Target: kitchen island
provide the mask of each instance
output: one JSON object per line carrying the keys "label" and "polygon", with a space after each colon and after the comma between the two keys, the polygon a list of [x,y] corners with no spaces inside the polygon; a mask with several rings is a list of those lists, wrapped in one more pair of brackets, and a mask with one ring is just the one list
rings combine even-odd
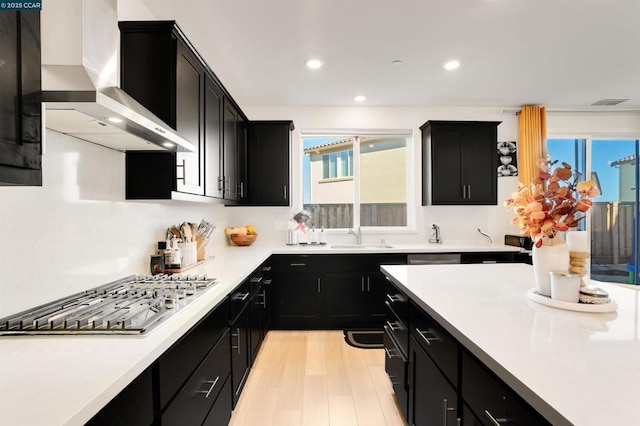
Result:
{"label": "kitchen island", "polygon": [[598,425],[640,425],[640,290],[598,282],[618,304],[618,311],[610,313],[587,313],[562,310],[538,304],[527,299],[527,291],[534,286],[532,266],[523,264],[500,264],[496,265],[475,265],[383,266],[382,270],[397,287],[449,332],[456,340],[549,421],[553,424]]}
{"label": "kitchen island", "polygon": [[275,245],[259,241],[250,247],[230,246],[216,252],[214,258],[185,273],[207,274],[218,279],[218,283],[210,287],[197,299],[146,335],[123,335],[0,336],[0,425],[80,425],[84,424],[214,308],[218,305],[261,264],[273,254],[316,254],[413,253],[468,252],[514,252],[517,248],[498,245],[492,246],[459,244],[453,245],[399,245],[392,248],[334,249],[329,246],[312,247]]}

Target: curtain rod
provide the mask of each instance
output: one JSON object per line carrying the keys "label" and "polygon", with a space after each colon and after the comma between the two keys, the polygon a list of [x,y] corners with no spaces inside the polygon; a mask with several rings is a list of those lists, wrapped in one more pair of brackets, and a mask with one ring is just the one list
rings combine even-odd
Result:
{"label": "curtain rod", "polygon": [[[554,108],[545,108],[546,113],[559,114],[565,113],[574,114],[585,114],[594,113],[598,114],[603,113],[608,114],[640,113],[640,108],[632,108],[611,110],[609,109],[594,109],[586,110],[588,109]],[[522,108],[502,108],[500,113],[508,114],[512,113],[518,115],[521,109]]]}

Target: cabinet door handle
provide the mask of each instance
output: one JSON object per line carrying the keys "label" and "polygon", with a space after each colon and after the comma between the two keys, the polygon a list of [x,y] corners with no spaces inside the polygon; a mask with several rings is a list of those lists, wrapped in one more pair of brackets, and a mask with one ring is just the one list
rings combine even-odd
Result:
{"label": "cabinet door handle", "polygon": [[205,394],[205,398],[208,398],[212,391],[216,385],[219,379],[219,376],[217,376],[215,380],[211,381],[203,381],[204,384],[211,384],[210,388],[206,391],[199,391],[195,393],[201,394]]}
{"label": "cabinet door handle", "polygon": [[321,279],[319,278],[317,278],[317,292],[320,293],[321,293]]}
{"label": "cabinet door handle", "polygon": [[241,354],[240,340],[240,330],[238,327],[236,330],[236,333],[231,333],[231,337],[237,337],[237,345],[234,346],[233,344],[231,347],[233,349],[237,349],[237,353],[240,354]]}
{"label": "cabinet door handle", "polygon": [[447,426],[447,419],[449,412],[458,410],[454,407],[448,407],[448,401],[447,399],[443,399],[443,426]]}
{"label": "cabinet door handle", "polygon": [[462,198],[465,199],[466,199],[466,185],[462,185],[461,187],[462,191]]}
{"label": "cabinet door handle", "polygon": [[240,198],[244,198],[244,186],[243,182],[240,182],[239,185],[239,194]]}
{"label": "cabinet door handle", "polygon": [[224,179],[220,176],[218,176],[218,191],[220,192],[224,191]]}
{"label": "cabinet door handle", "polygon": [[284,185],[283,188],[283,199],[287,200],[287,185]]}
{"label": "cabinet door handle", "polygon": [[186,184],[186,160],[184,159],[183,158],[181,166],[180,164],[176,165],[177,168],[182,168],[182,177],[177,177],[176,180],[182,180],[183,184]]}
{"label": "cabinet door handle", "polygon": [[266,299],[266,292],[264,289],[262,293],[261,292],[262,299],[263,297],[262,304],[263,308],[265,309],[267,308]]}
{"label": "cabinet door handle", "polygon": [[370,277],[367,276],[367,292],[368,292],[372,291],[370,289]]}
{"label": "cabinet door handle", "polygon": [[485,410],[484,413],[485,415],[490,421],[494,426],[500,426],[503,424],[508,423],[511,421],[509,419],[503,418],[496,418],[487,410]]}
{"label": "cabinet door handle", "polygon": [[[430,346],[432,341],[440,341],[441,339],[436,336],[435,335],[434,331],[430,329],[425,330],[424,332],[417,328],[415,329],[418,333],[424,340]],[[427,337],[426,334],[432,334],[435,336],[433,337]]]}
{"label": "cabinet door handle", "polygon": [[470,200],[472,198],[471,191],[471,185],[467,185],[467,195]]}
{"label": "cabinet door handle", "polygon": [[364,292],[365,290],[364,280],[365,280],[364,276],[362,277],[361,278],[361,292]]}

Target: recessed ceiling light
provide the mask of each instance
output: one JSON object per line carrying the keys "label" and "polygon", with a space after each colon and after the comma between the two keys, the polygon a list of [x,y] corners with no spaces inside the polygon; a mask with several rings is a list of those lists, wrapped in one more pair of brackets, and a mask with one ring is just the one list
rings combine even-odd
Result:
{"label": "recessed ceiling light", "polygon": [[358,95],[354,97],[354,100],[357,102],[362,102],[366,100],[366,97],[362,95]]}
{"label": "recessed ceiling light", "polygon": [[123,120],[117,117],[109,117],[108,120],[109,121],[113,123],[122,123]]}
{"label": "recessed ceiling light", "polygon": [[167,148],[172,148],[176,145],[174,143],[170,142],[163,142],[162,145]]}
{"label": "recessed ceiling light", "polygon": [[448,62],[447,62],[444,66],[445,69],[451,71],[456,69],[459,68],[460,64],[460,62],[456,60],[452,60]]}
{"label": "recessed ceiling light", "polygon": [[306,61],[306,66],[311,69],[316,69],[320,68],[323,64],[322,61],[316,58],[311,58]]}

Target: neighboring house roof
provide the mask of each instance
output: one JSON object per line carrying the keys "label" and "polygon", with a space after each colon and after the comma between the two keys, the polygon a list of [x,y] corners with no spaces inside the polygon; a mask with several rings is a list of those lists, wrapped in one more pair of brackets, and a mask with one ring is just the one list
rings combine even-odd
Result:
{"label": "neighboring house roof", "polygon": [[631,155],[627,156],[617,160],[611,163],[612,168],[614,166],[625,164],[635,164],[636,160],[636,158],[635,153]]}
{"label": "neighboring house roof", "polygon": [[317,145],[304,149],[304,153],[308,153],[324,151],[331,148],[336,148],[342,145],[352,145],[353,141],[353,137],[349,139],[346,139],[328,143]]}

